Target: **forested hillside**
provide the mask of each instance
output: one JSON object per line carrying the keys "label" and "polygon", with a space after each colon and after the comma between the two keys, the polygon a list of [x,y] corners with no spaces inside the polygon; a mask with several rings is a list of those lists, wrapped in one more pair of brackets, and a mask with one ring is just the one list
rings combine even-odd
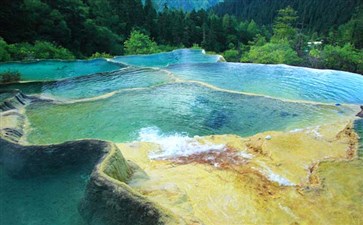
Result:
{"label": "forested hillside", "polygon": [[360,0],[226,0],[213,8],[213,9],[218,15],[231,14],[246,20],[253,20],[259,24],[272,24],[278,10],[290,6],[298,12],[299,22],[299,28],[304,28],[311,32],[311,31],[315,31],[323,33],[326,33],[333,28],[335,28],[342,24],[347,22],[355,11],[357,7],[362,1]]}
{"label": "forested hillside", "polygon": [[260,63],[281,63],[321,68],[331,68],[363,73],[363,11],[357,0],[344,1],[340,0],[321,1],[305,0],[277,0],[273,1],[261,0],[231,0],[219,5],[213,10],[203,10],[187,12],[171,9],[166,6],[159,12],[155,9],[152,0],[115,0],[3,0],[0,9],[0,61],[15,60],[27,60],[37,58],[83,58],[116,55],[160,52],[182,47],[196,47],[223,54],[227,60]]}
{"label": "forested hillside", "polygon": [[224,1],[222,0],[153,0],[153,2],[154,6],[157,11],[161,11],[164,9],[165,5],[171,9],[182,9],[185,11],[190,11],[194,10],[207,9],[214,6],[220,2]]}

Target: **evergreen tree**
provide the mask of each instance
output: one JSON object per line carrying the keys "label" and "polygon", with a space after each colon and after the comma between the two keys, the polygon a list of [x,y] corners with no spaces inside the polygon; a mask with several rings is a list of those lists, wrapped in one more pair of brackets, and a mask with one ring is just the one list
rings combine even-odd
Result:
{"label": "evergreen tree", "polygon": [[297,13],[294,9],[289,6],[286,8],[282,9],[278,11],[278,15],[275,20],[273,28],[273,32],[274,34],[271,41],[278,42],[282,40],[285,41],[291,41],[295,38],[296,34],[296,29],[295,27],[297,19]]}

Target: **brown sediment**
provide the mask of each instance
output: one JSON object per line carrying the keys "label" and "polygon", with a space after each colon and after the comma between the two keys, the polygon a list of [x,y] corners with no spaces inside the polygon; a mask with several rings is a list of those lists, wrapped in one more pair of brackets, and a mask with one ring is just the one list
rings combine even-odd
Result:
{"label": "brown sediment", "polygon": [[238,151],[236,149],[230,148],[227,147],[226,149],[222,151],[216,150],[211,150],[206,152],[198,153],[186,156],[181,156],[174,158],[169,159],[169,162],[170,161],[177,164],[186,164],[195,163],[206,164],[222,169],[226,169],[230,168],[234,166],[241,166],[246,164],[247,160],[241,156],[240,156]]}
{"label": "brown sediment", "polygon": [[[126,157],[138,163],[151,178],[147,180],[135,181],[133,187],[141,193],[184,218],[196,219],[204,224],[238,224],[242,221],[247,224],[313,224],[317,221],[322,223],[331,224],[335,219],[345,224],[349,224],[353,221],[363,221],[362,217],[352,218],[348,216],[331,215],[332,205],[334,201],[334,208],[338,207],[340,211],[348,214],[351,209],[357,214],[357,205],[345,199],[345,203],[339,202],[342,196],[329,193],[330,187],[324,182],[329,174],[322,176],[320,167],[322,163],[330,162],[332,166],[343,161],[354,162],[354,158],[347,157],[347,148],[354,152],[357,137],[354,132],[351,121],[341,121],[337,123],[290,133],[276,132],[263,133],[247,138],[243,138],[233,135],[217,135],[196,138],[200,143],[223,144],[227,147],[222,151],[212,151],[168,159],[149,160],[148,154],[161,147],[143,143],[129,145],[120,143],[120,148]],[[295,184],[294,186],[284,186],[274,181],[285,178]],[[266,135],[272,135],[272,140],[265,140]],[[253,157],[244,158],[242,153],[248,154]],[[344,204],[351,204],[353,208],[344,207]],[[320,137],[316,139],[316,132],[319,132]],[[339,185],[349,185],[343,183]]]}
{"label": "brown sediment", "polygon": [[[259,195],[267,197],[270,196],[274,196],[276,192],[278,192],[279,186],[269,180],[257,170],[247,166],[249,159],[244,158],[240,155],[240,151],[230,146],[231,147],[227,147],[222,151],[211,150],[211,151],[194,154],[186,156],[182,156],[173,158],[166,160],[178,164],[183,165],[191,164],[195,163],[208,165],[220,170],[228,170],[234,172],[238,175],[239,179],[246,181],[246,179],[257,179],[261,181],[254,187]],[[212,136],[211,139],[215,139],[215,136]],[[219,178],[223,181],[223,176]]]}
{"label": "brown sediment", "polygon": [[246,144],[247,148],[252,152],[266,156],[267,154],[263,147],[264,141],[265,140],[261,137],[252,137]]}
{"label": "brown sediment", "polygon": [[344,141],[348,143],[348,146],[346,152],[346,159],[351,160],[357,157],[358,143],[359,136],[356,134],[353,128],[353,123],[349,123],[343,130],[336,135],[336,137],[339,141],[340,140]]}
{"label": "brown sediment", "polygon": [[313,163],[309,168],[309,176],[308,174],[309,180],[308,179],[309,185],[309,187],[312,188],[316,188],[320,187],[321,184],[320,179],[316,172],[319,166],[319,165],[318,161],[317,163]]}

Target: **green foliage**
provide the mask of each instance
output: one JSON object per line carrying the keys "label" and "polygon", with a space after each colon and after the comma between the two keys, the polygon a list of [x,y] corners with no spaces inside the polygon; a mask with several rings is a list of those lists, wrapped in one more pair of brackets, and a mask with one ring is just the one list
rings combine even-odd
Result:
{"label": "green foliage", "polygon": [[262,46],[266,44],[267,42],[265,37],[259,34],[252,40],[254,41],[250,41],[249,44],[249,45],[254,46]]}
{"label": "green foliage", "polygon": [[166,4],[168,8],[175,10],[182,10],[188,12],[195,10],[206,9],[207,9],[219,3],[221,1],[217,0],[153,0],[153,2],[155,6],[158,11],[162,11]]}
{"label": "green foliage", "polygon": [[87,19],[84,24],[85,28],[84,32],[89,37],[93,37],[89,39],[85,39],[83,44],[82,51],[84,53],[87,55],[91,55],[94,51],[95,50],[94,46],[97,46],[97,51],[110,53],[113,54],[121,54],[123,48],[121,44],[121,40],[118,35],[114,33],[109,29],[107,27],[99,26],[92,20],[91,19]]}
{"label": "green foliage", "polygon": [[301,61],[297,54],[290,46],[287,42],[283,42],[279,43],[268,43],[262,46],[252,46],[250,51],[242,57],[241,61],[244,62],[260,63],[267,64],[285,64],[298,65]]}
{"label": "green foliage", "polygon": [[42,41],[36,41],[34,45],[32,45],[27,43],[13,44],[9,46],[9,51],[12,56],[13,61],[14,60],[22,60],[43,59],[73,59],[75,58],[73,54],[68,50],[62,47],[57,46],[51,43]]}
{"label": "green foliage", "polygon": [[[221,16],[225,14],[233,15],[239,18],[243,18],[247,20],[253,20],[258,24],[263,24],[268,26],[272,25],[273,19],[276,15],[276,11],[290,6],[298,12],[298,23],[304,26],[303,29],[309,32],[317,32],[321,34],[327,34],[331,28],[335,29],[340,25],[349,21],[355,12],[355,8],[359,6],[362,7],[362,0],[336,0],[332,1],[328,0],[225,0],[212,9],[215,12]],[[362,11],[356,15],[363,15]]]}
{"label": "green foliage", "polygon": [[339,26],[337,30],[333,30],[329,33],[329,37],[328,38],[330,43],[333,44],[337,44],[342,46],[347,43],[349,43],[356,47],[356,48],[361,49],[363,48],[363,4],[361,7],[357,8],[357,12],[353,15],[352,19],[346,23]]}
{"label": "green foliage", "polygon": [[103,52],[101,53],[97,52],[93,54],[88,58],[90,59],[105,58],[112,58],[113,56],[107,53]]}
{"label": "green foliage", "polygon": [[129,55],[134,54],[148,54],[161,52],[157,45],[156,42],[152,41],[148,35],[144,34],[139,31],[133,30],[128,40],[126,40],[124,44],[125,48],[125,53]]}
{"label": "green foliage", "polygon": [[8,71],[0,73],[0,82],[1,84],[10,83],[14,83],[20,81],[21,77],[21,74],[17,71]]}
{"label": "green foliage", "polygon": [[199,44],[194,43],[191,48],[194,49],[202,49],[199,45]]}
{"label": "green foliage", "polygon": [[309,53],[310,56],[316,58],[320,58],[321,56],[321,52],[318,50],[314,48],[315,49],[310,50]]}
{"label": "green foliage", "polygon": [[159,52],[165,52],[172,51],[176,49],[184,48],[184,46],[182,45],[178,46],[164,45],[158,45],[158,48]]}
{"label": "green foliage", "polygon": [[75,57],[70,51],[64,48],[45,41],[36,41],[34,45],[27,43],[22,43],[12,44],[8,45],[3,39],[0,39],[0,61],[19,60],[45,59],[74,59]]}
{"label": "green foliage", "polygon": [[354,72],[363,73],[363,51],[361,50],[359,51],[353,48],[354,47],[350,44],[346,44],[342,47],[338,46],[326,45],[321,53],[321,57],[324,65],[324,67],[334,69],[341,70],[345,70]]}
{"label": "green foliage", "polygon": [[[357,58],[363,47],[363,15],[359,0],[335,0],[336,4],[327,1],[305,0],[279,0],[267,5],[265,0],[226,0],[213,10],[207,11],[203,10],[186,12],[162,5],[163,11],[153,9],[157,0],[59,0],[55,1],[45,0],[3,1],[0,8],[1,27],[0,35],[4,40],[0,38],[0,61],[33,59],[40,58],[59,58],[63,59],[105,57],[124,54],[146,54],[172,50],[178,47],[204,48],[208,52],[222,52],[227,60],[236,61],[243,52],[242,61],[265,63],[288,63],[323,68],[332,68],[353,71],[362,71],[361,61]],[[307,41],[325,40],[322,46],[307,46]],[[168,1],[168,3],[185,5],[185,1]],[[197,3],[207,2],[211,3],[219,0],[204,0]],[[349,42],[351,47],[345,47]]]}
{"label": "green foliage", "polygon": [[37,59],[73,59],[75,58],[73,54],[68,50],[62,47],[57,46],[51,43],[43,41],[36,41],[32,48],[33,56],[31,56]]}
{"label": "green foliage", "polygon": [[231,62],[238,62],[240,58],[240,54],[239,54],[238,50],[232,49],[228,50],[227,50],[223,53],[223,57],[224,57],[226,61]]}
{"label": "green foliage", "polygon": [[287,8],[281,9],[278,11],[278,15],[275,20],[273,28],[273,32],[274,34],[271,40],[275,42],[278,42],[282,40],[285,41],[290,41],[294,39],[296,35],[296,33],[295,24],[298,17],[297,18],[297,13],[294,9],[289,6]]}
{"label": "green foliage", "polygon": [[248,33],[250,38],[252,38],[256,36],[256,35],[260,33],[260,29],[258,25],[256,24],[254,20],[251,20],[247,27],[247,33]]}
{"label": "green foliage", "polygon": [[0,61],[9,61],[11,58],[9,53],[8,52],[8,46],[6,42],[0,37]]}

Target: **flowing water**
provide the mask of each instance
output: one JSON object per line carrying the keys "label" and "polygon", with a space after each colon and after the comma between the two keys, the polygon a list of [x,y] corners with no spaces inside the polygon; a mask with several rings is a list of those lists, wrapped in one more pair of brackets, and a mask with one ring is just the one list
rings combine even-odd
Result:
{"label": "flowing water", "polygon": [[[21,73],[22,83],[0,85],[1,90],[19,89],[24,93],[52,101],[36,101],[25,107],[25,114],[28,120],[24,140],[31,144],[53,144],[75,139],[92,138],[120,142],[142,140],[140,136],[145,130],[150,129],[169,137],[191,137],[196,135],[233,134],[248,136],[261,132],[271,130],[287,131],[300,128],[315,127],[329,122],[347,118],[352,119],[357,112],[359,104],[363,104],[363,76],[345,72],[325,70],[318,70],[280,65],[268,65],[221,63],[221,56],[207,55],[201,50],[188,50],[184,49],[165,53],[137,56],[122,56],[107,60],[103,59],[80,61],[63,61],[49,60],[26,63],[8,63],[0,64],[0,71],[17,71]],[[76,208],[82,196],[92,164],[82,168],[61,171],[57,174],[25,179],[11,178],[0,168],[0,201],[1,220],[6,224],[83,224]],[[361,119],[355,123],[356,131],[363,137],[363,124]],[[359,152],[361,156],[363,145],[361,140],[361,148]]]}
{"label": "flowing water", "polygon": [[361,75],[338,71],[326,70],[320,70],[282,65],[268,65],[252,64],[230,63],[216,63],[212,64],[202,64],[172,65],[166,69],[170,71],[184,79],[202,81],[224,89],[251,93],[285,99],[333,103],[342,103],[363,104],[363,80]]}
{"label": "flowing water", "polygon": [[49,60],[42,60],[33,62],[25,63],[21,62],[5,63],[0,64],[0,73],[9,71],[14,72],[20,72],[22,81],[39,80],[56,80],[73,77],[80,76],[102,72],[112,71],[123,67],[123,65],[117,63],[113,63],[108,61],[104,59],[95,59],[93,60],[81,60],[71,61]]}
{"label": "flowing water", "polygon": [[288,102],[268,98],[244,95],[213,90],[193,83],[174,83],[150,88],[124,90],[104,99],[76,102],[54,103],[42,102],[31,104],[27,109],[28,118],[31,125],[28,137],[29,142],[35,144],[58,143],[73,139],[92,138],[107,140],[117,142],[131,141],[136,139],[138,131],[143,128],[155,126],[167,133],[186,133],[190,135],[235,134],[246,136],[269,130],[290,130],[308,126],[312,126],[354,113],[348,106],[333,106]]}
{"label": "flowing water", "polygon": [[217,55],[206,55],[203,50],[179,49],[181,50],[175,50],[170,52],[157,54],[147,55],[123,56],[116,57],[111,60],[113,61],[123,63],[128,65],[148,67],[165,67],[169,65],[182,64],[189,63],[187,64],[202,63],[214,63],[220,60],[222,58]]}

